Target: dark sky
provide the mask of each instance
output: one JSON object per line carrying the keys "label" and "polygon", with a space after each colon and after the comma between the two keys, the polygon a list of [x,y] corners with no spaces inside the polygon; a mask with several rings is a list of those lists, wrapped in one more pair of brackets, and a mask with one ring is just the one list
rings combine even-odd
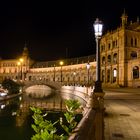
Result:
{"label": "dark sky", "polygon": [[120,17],[123,12],[124,8],[129,17],[128,19],[135,21],[138,15],[140,17],[140,7],[137,0],[130,1],[126,0],[112,0],[108,1],[102,0],[84,0],[86,1],[78,0],[46,0],[42,1],[42,0],[33,1],[31,0],[25,1],[20,0],[16,1],[8,0],[10,1],[5,0],[2,2],[0,2],[0,56],[3,58],[17,58],[21,53],[23,49],[25,42],[27,42],[31,58],[38,60],[52,60],[61,59],[65,58],[67,53],[67,57],[76,57],[88,55],[95,54],[95,44],[93,28],[93,24],[97,16],[103,21],[104,25],[104,33],[108,30],[114,29],[120,25]]}

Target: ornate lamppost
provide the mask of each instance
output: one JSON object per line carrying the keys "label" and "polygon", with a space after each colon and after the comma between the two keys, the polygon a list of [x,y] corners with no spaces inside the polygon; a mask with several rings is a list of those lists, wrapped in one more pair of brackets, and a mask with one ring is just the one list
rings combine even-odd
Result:
{"label": "ornate lamppost", "polygon": [[97,18],[94,24],[93,23],[95,33],[96,45],[96,80],[95,85],[94,92],[103,92],[100,78],[100,46],[99,46],[101,35],[102,37],[102,32],[103,26],[102,22]]}
{"label": "ornate lamppost", "polygon": [[64,63],[63,61],[59,61],[61,62],[59,63],[61,67],[61,84],[62,82],[62,77],[63,79],[62,71],[62,67]]}
{"label": "ornate lamppost", "polygon": [[73,79],[74,85],[75,87],[75,80],[76,72],[73,72],[73,77],[74,75]]}

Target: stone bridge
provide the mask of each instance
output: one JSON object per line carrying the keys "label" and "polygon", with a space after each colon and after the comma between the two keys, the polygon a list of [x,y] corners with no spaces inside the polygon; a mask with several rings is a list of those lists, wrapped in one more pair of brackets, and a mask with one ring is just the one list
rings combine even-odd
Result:
{"label": "stone bridge", "polygon": [[61,88],[62,87],[60,82],[46,81],[39,80],[41,81],[37,80],[35,81],[24,81],[23,84],[24,85],[23,88],[23,92],[29,87],[36,85],[45,85],[51,88],[56,90],[60,90]]}

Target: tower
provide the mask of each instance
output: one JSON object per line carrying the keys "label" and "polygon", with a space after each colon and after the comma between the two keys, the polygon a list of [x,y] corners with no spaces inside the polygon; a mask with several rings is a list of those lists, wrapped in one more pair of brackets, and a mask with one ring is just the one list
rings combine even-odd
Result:
{"label": "tower", "polygon": [[29,63],[30,65],[29,60],[30,62],[29,57],[29,52],[27,47],[27,43],[25,41],[24,49],[23,47],[22,57],[24,61],[23,63],[23,67],[24,81],[26,79],[26,75],[29,70],[29,66],[30,68]]}
{"label": "tower", "polygon": [[126,13],[125,12],[125,8],[124,11],[121,17],[122,24],[123,28],[126,24],[127,26],[127,19],[128,17]]}

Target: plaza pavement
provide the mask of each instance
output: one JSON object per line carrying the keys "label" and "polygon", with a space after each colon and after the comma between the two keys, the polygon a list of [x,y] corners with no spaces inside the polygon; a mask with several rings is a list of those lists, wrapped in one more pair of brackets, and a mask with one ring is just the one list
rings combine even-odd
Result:
{"label": "plaza pavement", "polygon": [[116,88],[111,89],[104,89],[105,93],[105,116],[105,140],[140,140],[140,88],[134,88],[136,89],[130,88]]}

